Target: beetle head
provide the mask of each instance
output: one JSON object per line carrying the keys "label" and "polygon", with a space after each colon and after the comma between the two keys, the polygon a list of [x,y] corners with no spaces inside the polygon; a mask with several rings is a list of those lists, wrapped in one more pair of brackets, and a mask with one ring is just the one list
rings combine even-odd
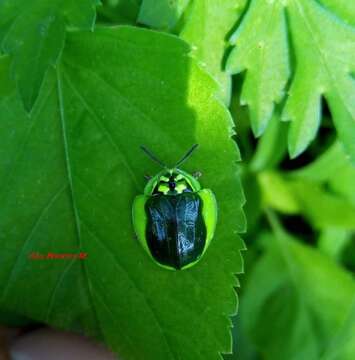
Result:
{"label": "beetle head", "polygon": [[145,194],[150,195],[160,194],[169,195],[175,195],[179,194],[183,192],[193,192],[198,191],[201,187],[199,183],[195,177],[177,168],[191,156],[191,155],[198,145],[194,144],[189,150],[176,164],[173,168],[169,168],[149,150],[145,147],[141,146],[142,150],[154,161],[164,168],[163,170],[149,180],[145,188]]}
{"label": "beetle head", "polygon": [[158,194],[171,195],[175,195],[180,194],[184,192],[194,192],[198,191],[202,188],[199,183],[195,177],[186,172],[176,168],[165,170],[158,173],[158,174],[148,181],[144,191],[146,195],[154,195]]}

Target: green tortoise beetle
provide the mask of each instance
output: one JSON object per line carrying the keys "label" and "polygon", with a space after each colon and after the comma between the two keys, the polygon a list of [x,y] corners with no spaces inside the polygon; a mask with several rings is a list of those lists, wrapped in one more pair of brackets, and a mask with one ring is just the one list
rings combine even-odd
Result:
{"label": "green tortoise beetle", "polygon": [[179,166],[189,158],[198,145],[196,143],[177,163],[174,167],[169,168],[145,147],[141,146],[142,150],[153,160],[164,168],[159,173],[149,179],[144,189],[144,194],[136,196],[133,204],[132,213],[135,232],[140,243],[150,256],[158,265],[171,270],[177,270],[186,269],[196,264],[205,252],[213,238],[217,220],[217,204],[213,192],[209,189],[202,189],[196,174],[192,175],[180,169]]}

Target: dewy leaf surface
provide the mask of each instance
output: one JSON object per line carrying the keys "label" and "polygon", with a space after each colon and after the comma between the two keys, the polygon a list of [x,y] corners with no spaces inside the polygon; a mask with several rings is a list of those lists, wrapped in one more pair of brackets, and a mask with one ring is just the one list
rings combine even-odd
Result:
{"label": "dewy leaf surface", "polygon": [[2,51],[12,55],[12,72],[15,79],[26,109],[30,111],[37,97],[45,74],[49,66],[56,63],[64,44],[66,27],[85,29],[92,29],[95,18],[95,6],[99,4],[97,0],[53,0],[49,1],[37,0],[26,1],[22,0],[0,0],[0,46]]}
{"label": "dewy leaf surface", "polygon": [[263,350],[263,357],[267,360],[304,360],[334,359],[349,360],[354,358],[354,327],[355,285],[353,277],[325,255],[310,247],[302,244],[281,231],[280,233],[267,235],[265,239],[268,250],[254,266],[245,289],[245,295],[241,304],[241,316],[243,320],[243,326],[255,345]]}
{"label": "dewy leaf surface", "polygon": [[[237,299],[234,288],[237,283],[234,273],[242,271],[240,250],[244,246],[237,233],[244,230],[245,222],[241,207],[244,201],[235,162],[239,155],[235,142],[231,139],[232,123],[228,111],[215,97],[218,86],[188,55],[189,49],[185,42],[173,36],[142,29],[121,26],[113,28],[99,28],[94,32],[76,32],[68,35],[66,47],[56,71],[49,72],[30,117],[21,109],[15,95],[4,97],[1,105],[0,137],[3,141],[0,150],[8,155],[0,158],[1,207],[0,212],[0,258],[1,308],[65,329],[80,331],[99,337],[125,359],[220,359],[220,352],[231,351],[230,316],[236,312]],[[134,197],[143,191],[145,173],[155,174],[159,169],[138,148],[143,143],[172,165],[193,143],[200,143],[200,148],[183,168],[190,172],[199,170],[203,173],[202,184],[215,192],[219,207],[219,219],[215,237],[201,262],[189,270],[177,272],[162,269],[151,260],[135,239],[131,222],[131,208]],[[87,260],[60,261],[28,260],[30,252],[88,252]]]}
{"label": "dewy leaf surface", "polygon": [[[339,138],[354,163],[355,159],[355,82],[352,76],[355,70],[355,30],[349,23],[350,8],[355,8],[352,2],[348,9],[329,0],[324,7],[315,0],[298,0],[276,1],[253,0],[240,26],[231,39],[235,46],[228,59],[227,68],[232,74],[247,70],[241,100],[249,105],[253,130],[256,135],[260,135],[264,130],[273,113],[274,103],[280,102],[286,89],[287,81],[291,82],[285,107],[282,116],[284,120],[291,120],[289,135],[289,153],[294,157],[303,152],[316,135],[321,117],[321,101],[324,96],[328,103]],[[344,14],[345,20],[335,16],[329,9],[333,9],[338,14]],[[291,79],[291,69],[293,74]]]}

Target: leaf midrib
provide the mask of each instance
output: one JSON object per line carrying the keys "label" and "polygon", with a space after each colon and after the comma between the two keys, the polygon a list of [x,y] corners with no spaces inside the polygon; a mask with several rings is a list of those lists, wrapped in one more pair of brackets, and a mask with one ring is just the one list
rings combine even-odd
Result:
{"label": "leaf midrib", "polygon": [[[65,154],[65,158],[67,171],[67,175],[69,180],[69,186],[71,194],[72,204],[75,220],[77,236],[80,250],[82,248],[81,229],[81,224],[84,225],[89,233],[103,245],[107,252],[111,254],[104,243],[98,239],[97,235],[92,232],[80,217],[76,202],[74,193],[73,178],[71,171],[68,144],[66,136],[66,128],[64,110],[64,105],[62,91],[62,87],[60,70],[58,65],[57,70],[58,98],[59,110],[63,136],[63,143]],[[178,359],[173,351],[173,347],[170,343],[160,322],[156,314],[145,295],[130,276],[128,271],[122,267],[115,257],[114,264],[120,268],[123,269],[130,281],[141,295],[151,312],[157,324],[160,329],[168,350],[172,356],[172,359]],[[104,335],[97,312],[93,294],[93,287],[89,277],[88,270],[84,262],[81,262],[84,276],[87,282],[88,291],[94,314],[102,336]],[[78,92],[75,88],[73,90],[83,105],[87,108],[87,103]],[[96,113],[92,114],[93,110],[89,112],[98,120]],[[109,141],[113,141],[107,130],[106,131],[109,137]],[[73,86],[70,81],[71,87]],[[118,149],[117,144],[116,147]],[[127,166],[129,168],[128,163]]]}
{"label": "leaf midrib", "polygon": [[116,150],[120,157],[124,165],[131,177],[134,182],[137,189],[140,189],[139,182],[134,172],[130,166],[128,161],[126,159],[123,154],[120,150],[118,145],[106,127],[93,108],[80,93],[78,89],[66,74],[63,70],[63,74],[65,78],[72,90],[78,98],[87,111],[92,115],[96,124],[104,133],[111,144]]}
{"label": "leaf midrib", "polygon": [[47,202],[45,206],[40,213],[38,217],[34,223],[31,230],[23,243],[19,252],[15,260],[11,270],[7,281],[1,296],[0,303],[5,299],[10,286],[12,280],[15,274],[16,268],[23,255],[26,246],[32,237],[44,216],[59,197],[67,187],[67,183],[59,188],[59,190],[54,193],[49,202]]}
{"label": "leaf midrib", "polygon": [[[64,107],[64,103],[62,87],[60,71],[60,66],[58,65],[56,69],[57,90],[58,100],[59,116],[61,124],[62,130],[62,135],[64,151],[66,169],[70,192],[71,198],[72,208],[75,220],[75,226],[79,249],[80,251],[82,248],[81,230],[80,223],[80,219],[78,209],[76,203],[73,186],[73,180],[72,176],[70,163],[68,143],[66,133],[66,125]],[[87,287],[87,291],[92,307],[93,311],[99,331],[102,337],[104,337],[104,333],[98,316],[92,292],[92,287],[86,266],[85,261],[80,262],[86,283]]]}
{"label": "leaf midrib", "polygon": [[126,274],[127,278],[132,284],[139,294],[141,294],[142,298],[146,304],[147,308],[149,309],[159,328],[161,332],[162,337],[167,345],[168,350],[174,359],[177,359],[173,351],[173,347],[170,343],[162,325],[155,311],[148,300],[144,293],[136,283],[131,277],[128,270],[124,268],[117,258],[113,253],[96,233],[95,234],[83,220],[82,222],[87,230],[92,236],[105,250],[109,255],[113,258],[115,266],[122,272]]}

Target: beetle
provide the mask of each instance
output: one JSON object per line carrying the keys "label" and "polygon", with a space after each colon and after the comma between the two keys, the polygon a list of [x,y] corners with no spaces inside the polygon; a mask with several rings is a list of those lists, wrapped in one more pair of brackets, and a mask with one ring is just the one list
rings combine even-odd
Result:
{"label": "beetle", "polygon": [[198,145],[194,144],[187,152],[173,167],[168,167],[144,146],[140,147],[151,159],[159,164],[163,169],[154,176],[149,179],[144,189],[144,193],[135,197],[132,209],[133,226],[138,240],[149,255],[158,265],[171,270],[180,270],[189,268],[199,261],[207,249],[214,235],[217,219],[217,201],[211,189],[202,189],[198,179],[198,174],[191,175],[179,168],[191,155]]}

